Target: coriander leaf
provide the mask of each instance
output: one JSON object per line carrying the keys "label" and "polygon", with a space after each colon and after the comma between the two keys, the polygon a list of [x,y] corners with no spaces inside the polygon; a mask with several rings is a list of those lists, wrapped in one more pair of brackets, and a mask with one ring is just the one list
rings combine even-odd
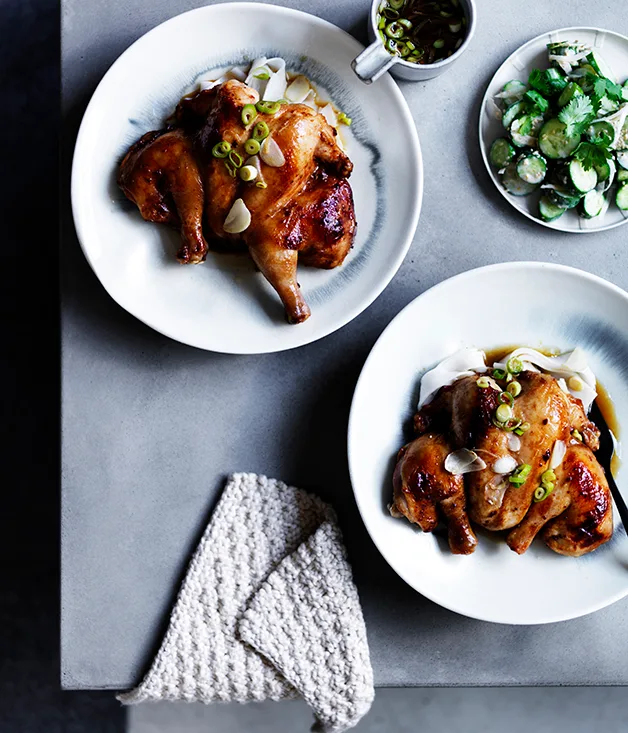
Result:
{"label": "coriander leaf", "polygon": [[602,167],[611,156],[611,152],[604,147],[590,142],[581,142],[574,153],[574,158],[580,161],[585,171],[594,168]]}
{"label": "coriander leaf", "polygon": [[539,113],[543,114],[547,111],[549,107],[549,103],[538,91],[534,90],[529,90],[525,93],[524,98],[525,100],[531,102],[535,108],[539,111]]}
{"label": "coriander leaf", "polygon": [[570,136],[582,132],[585,126],[592,118],[594,114],[594,109],[591,100],[586,96],[576,96],[559,113],[558,118],[565,126],[565,135]]}
{"label": "coriander leaf", "polygon": [[529,86],[544,94],[549,94],[550,90],[544,72],[537,68],[538,69],[533,69],[529,76],[528,83]]}

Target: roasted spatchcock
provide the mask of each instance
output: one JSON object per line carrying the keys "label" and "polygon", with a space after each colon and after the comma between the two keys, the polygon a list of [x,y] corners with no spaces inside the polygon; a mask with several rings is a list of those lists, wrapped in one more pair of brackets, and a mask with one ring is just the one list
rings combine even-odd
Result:
{"label": "roasted spatchcock", "polygon": [[[599,430],[586,416],[594,395],[595,379],[578,354],[569,364],[569,355],[551,358],[529,349],[518,349],[496,368],[471,371],[436,390],[420,408],[413,420],[417,437],[399,451],[393,482],[393,501],[390,508],[392,516],[404,516],[427,532],[433,531],[442,519],[447,526],[450,549],[455,554],[471,554],[478,543],[471,522],[490,531],[507,531],[506,542],[518,554],[525,553],[539,532],[549,548],[563,555],[578,556],[592,551],[610,539],[613,531],[612,500],[605,474],[593,453],[599,448]],[[550,373],[538,370],[534,362],[552,366]]]}
{"label": "roasted spatchcock", "polygon": [[118,182],[127,197],[137,205],[144,220],[168,224],[180,230],[182,243],[177,255],[180,263],[202,263],[210,249],[229,252],[248,251],[255,263],[279,295],[290,323],[305,321],[311,315],[297,281],[297,261],[318,268],[332,268],[341,265],[352,244],[356,227],[352,190],[347,180],[353,164],[338,144],[337,133],[324,116],[307,104],[260,100],[259,91],[236,79],[230,79],[181,100],[171,123],[163,129],[147,133],[130,148],[119,166]]}

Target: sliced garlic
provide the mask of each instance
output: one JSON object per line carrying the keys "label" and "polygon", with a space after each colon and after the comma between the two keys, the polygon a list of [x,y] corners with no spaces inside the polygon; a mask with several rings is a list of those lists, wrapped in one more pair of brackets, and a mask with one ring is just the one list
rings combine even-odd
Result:
{"label": "sliced garlic", "polygon": [[239,174],[241,179],[246,182],[253,181],[258,177],[258,168],[254,165],[245,165],[240,169]]}
{"label": "sliced garlic", "polygon": [[338,126],[338,122],[336,113],[332,105],[328,103],[328,104],[319,109],[320,114],[322,114],[331,126],[337,128]]}
{"label": "sliced garlic", "polygon": [[227,216],[223,225],[224,232],[236,234],[245,231],[249,226],[251,222],[251,214],[244,202],[241,198],[236,199]]}
{"label": "sliced garlic", "polygon": [[513,471],[517,466],[517,461],[511,456],[505,456],[498,459],[493,465],[493,471],[498,474],[507,474]]}
{"label": "sliced garlic", "polygon": [[584,386],[584,382],[579,377],[573,376],[569,378],[568,384],[569,390],[578,392],[582,390]]}
{"label": "sliced garlic", "polygon": [[566,451],[566,446],[565,442],[561,440],[556,440],[554,445],[550,459],[549,468],[553,470],[554,469],[561,465],[564,459]]}
{"label": "sliced garlic", "polygon": [[449,454],[445,459],[444,468],[450,473],[457,475],[478,471],[486,468],[486,464],[475,452],[465,448],[463,448]]}
{"label": "sliced garlic", "polygon": [[518,452],[521,448],[521,440],[518,436],[511,432],[512,433],[508,433],[507,442],[509,450],[514,452]]}
{"label": "sliced garlic", "polygon": [[307,78],[302,75],[298,75],[287,87],[285,95],[288,100],[297,103],[302,103],[307,97],[311,90],[310,84]]}
{"label": "sliced garlic", "polygon": [[281,149],[274,139],[270,136],[263,141],[260,151],[260,156],[263,162],[272,167],[282,167],[285,163],[285,158]]}

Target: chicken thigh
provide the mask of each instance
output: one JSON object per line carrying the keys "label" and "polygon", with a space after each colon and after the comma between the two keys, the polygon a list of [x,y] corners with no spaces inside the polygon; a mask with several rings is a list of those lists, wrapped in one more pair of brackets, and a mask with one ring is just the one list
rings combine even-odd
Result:
{"label": "chicken thigh", "polygon": [[425,532],[433,532],[442,517],[446,523],[450,548],[454,554],[470,554],[475,550],[477,540],[467,517],[463,477],[449,473],[444,468],[445,459],[451,450],[450,445],[442,435],[426,433],[405,446],[399,452],[393,479],[393,502],[390,509],[392,515],[396,517],[404,516],[410,521],[418,525]]}

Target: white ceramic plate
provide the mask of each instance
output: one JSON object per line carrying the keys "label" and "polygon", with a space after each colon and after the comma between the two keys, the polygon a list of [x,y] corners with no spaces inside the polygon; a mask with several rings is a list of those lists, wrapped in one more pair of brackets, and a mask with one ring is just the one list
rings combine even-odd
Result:
{"label": "white ceramic plate", "polygon": [[628,212],[622,212],[614,203],[614,188],[611,202],[607,212],[591,220],[580,218],[575,210],[570,210],[553,222],[544,222],[538,215],[539,192],[521,197],[514,196],[505,191],[494,168],[490,165],[488,154],[494,139],[504,136],[504,129],[500,121],[496,119],[490,100],[498,93],[509,80],[516,79],[526,82],[531,71],[535,68],[548,68],[546,45],[551,42],[580,40],[597,50],[622,82],[628,77],[628,38],[610,31],[589,27],[571,27],[548,32],[533,39],[516,50],[499,68],[489,83],[480,111],[479,132],[480,145],[483,159],[490,176],[498,190],[511,205],[528,218],[546,227],[563,232],[582,233],[607,230],[628,222]]}
{"label": "white ceramic plate", "polygon": [[[351,409],[348,439],[349,468],[357,504],[370,536],[393,569],[416,590],[446,608],[477,619],[512,624],[540,624],[572,618],[591,612],[628,595],[628,539],[616,514],[614,538],[595,552],[577,559],[556,555],[537,539],[525,555],[516,555],[497,534],[480,533],[478,549],[470,556],[452,556],[445,539],[423,533],[405,520],[391,518],[386,509],[392,494],[392,473],[398,449],[411,437],[404,430],[416,407],[420,377],[424,372],[461,347],[474,345],[486,349],[515,344],[569,349],[579,345],[586,351],[591,367],[612,396],[620,424],[625,425],[628,418],[628,294],[604,280],[575,269],[539,263],[509,263],[474,270],[445,281],[415,299],[386,328],[367,359],[357,385]],[[506,292],[520,294],[511,308],[496,306],[488,293]],[[616,479],[628,500],[628,466],[622,465]]]}
{"label": "white ceramic plate", "polygon": [[[365,87],[351,70],[350,62],[363,47],[348,34],[327,22],[302,12],[265,4],[233,3],[198,8],[169,20],[140,38],[111,67],[96,90],[84,116],[76,145],[72,175],[72,202],[77,232],[85,255],[106,290],[123,307],[150,326],[172,338],[205,349],[228,353],[265,353],[297,347],[328,335],[357,316],[380,294],[402,263],[416,229],[422,198],[422,161],[417,133],[405,100],[389,75],[371,87]],[[313,315],[300,325],[287,325],[278,297],[247,256],[208,255],[206,264],[181,266],[174,259],[179,234],[159,225],[144,222],[135,207],[127,205],[115,182],[116,165],[128,147],[146,131],[160,128],[186,89],[203,71],[240,63],[261,55],[285,57],[289,69],[302,71],[354,121],[344,138],[355,167],[351,179],[358,225],[355,245],[342,267],[329,271],[299,267],[299,280]]]}

